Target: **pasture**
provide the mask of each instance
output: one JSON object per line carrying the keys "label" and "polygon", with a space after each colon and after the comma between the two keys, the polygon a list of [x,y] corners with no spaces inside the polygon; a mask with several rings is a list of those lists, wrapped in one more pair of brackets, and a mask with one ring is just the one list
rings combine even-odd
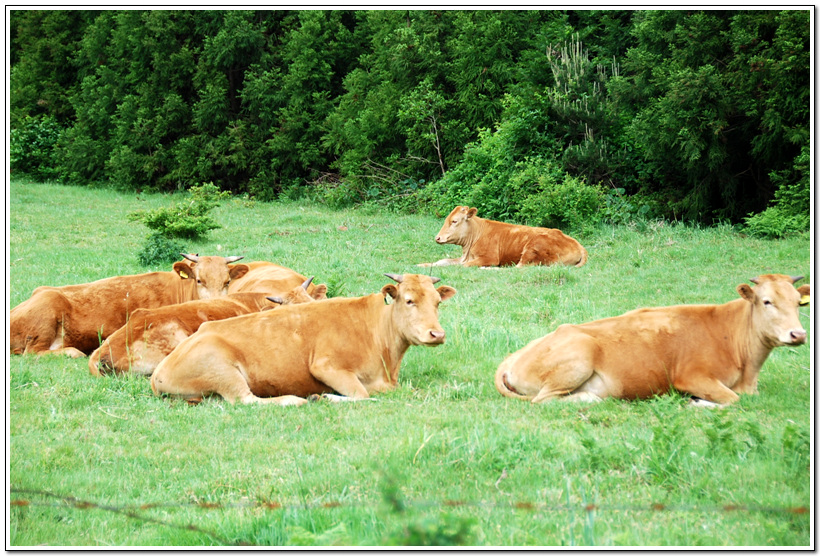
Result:
{"label": "pasture", "polygon": [[[448,341],[438,348],[411,347],[403,361],[397,389],[368,402],[337,404],[318,402],[301,407],[233,406],[213,397],[196,406],[154,396],[145,377],[92,377],[84,359],[6,355],[7,369],[8,546],[330,545],[347,546],[454,544],[465,546],[813,546],[812,441],[813,404],[811,306],[801,308],[801,322],[811,336],[806,346],[776,349],[762,367],[758,396],[742,396],[738,404],[723,410],[691,409],[682,395],[670,395],[639,402],[607,400],[598,404],[531,404],[501,397],[493,386],[493,374],[504,356],[560,325],[616,315],[640,306],[725,302],[738,297],[734,287],[756,275],[771,272],[811,277],[809,238],[769,241],[746,238],[727,226],[708,229],[665,223],[600,228],[579,240],[589,252],[589,262],[581,268],[539,267],[486,270],[459,267],[417,268],[415,264],[460,255],[460,247],[434,244],[442,219],[362,208],[334,212],[307,202],[260,203],[238,197],[222,203],[213,216],[224,226],[187,248],[191,252],[272,261],[328,284],[331,296],[365,296],[390,282],[382,273],[432,273],[459,292],[441,305],[439,316]],[[136,263],[147,229],[126,219],[127,212],[170,205],[172,197],[13,181],[9,193],[7,310],[28,298],[36,286],[81,283],[115,275],[150,271]]]}

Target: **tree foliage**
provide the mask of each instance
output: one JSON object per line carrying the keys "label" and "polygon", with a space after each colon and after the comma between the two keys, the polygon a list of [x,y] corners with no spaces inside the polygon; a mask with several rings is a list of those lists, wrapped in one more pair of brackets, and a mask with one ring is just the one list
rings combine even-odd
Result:
{"label": "tree foliage", "polygon": [[361,10],[195,10],[11,10],[10,23],[12,170],[77,183],[109,182],[126,189],[170,191],[212,181],[225,191],[246,192],[263,199],[307,194],[336,204],[376,202],[395,207],[446,210],[443,202],[484,202],[489,213],[520,220],[537,219],[531,195],[545,195],[546,184],[584,184],[604,195],[598,217],[607,217],[605,206],[651,207],[657,216],[702,221],[743,221],[769,207],[791,216],[789,227],[807,221],[808,184],[802,154],[809,144],[810,18],[809,10],[585,10]]}

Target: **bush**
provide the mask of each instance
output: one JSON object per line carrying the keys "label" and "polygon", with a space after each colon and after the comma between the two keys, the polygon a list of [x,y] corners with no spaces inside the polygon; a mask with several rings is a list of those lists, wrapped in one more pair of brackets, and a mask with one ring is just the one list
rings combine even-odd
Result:
{"label": "bush", "polygon": [[582,233],[591,229],[601,222],[604,195],[600,186],[586,184],[583,180],[566,175],[560,181],[547,174],[537,176],[537,192],[530,195],[523,202],[520,212],[527,224],[561,229],[567,232]]}
{"label": "bush", "polygon": [[768,208],[761,213],[748,215],[745,219],[745,231],[753,236],[767,238],[782,238],[797,232],[803,232],[809,229],[810,223],[810,216],[807,214],[790,214],[785,210],[778,206],[773,206]]}
{"label": "bush", "polygon": [[10,135],[9,151],[10,165],[12,172],[18,172],[26,174],[38,179],[51,179],[57,177],[57,166],[54,154],[54,148],[62,132],[61,128],[54,117],[50,115],[36,117],[26,116],[20,126],[11,130]]}
{"label": "bush", "polygon": [[772,205],[759,214],[750,214],[744,219],[746,231],[752,236],[771,238],[780,238],[790,234],[809,231],[810,225],[810,154],[808,145],[804,145],[799,155],[795,158],[791,169],[783,172],[770,172],[769,177],[777,188]]}
{"label": "bush", "polygon": [[190,200],[186,203],[147,211],[136,211],[128,214],[128,220],[142,222],[150,229],[167,238],[187,238],[192,239],[202,236],[212,229],[217,229],[222,227],[207,214],[214,208],[219,205],[219,201],[230,194],[226,192],[221,192],[212,182],[199,186],[191,187],[189,191]]}
{"label": "bush", "polygon": [[178,241],[169,238],[158,232],[155,232],[148,235],[146,243],[141,251],[137,255],[138,261],[145,266],[155,266],[168,264],[179,260],[180,254],[185,251],[185,246]]}

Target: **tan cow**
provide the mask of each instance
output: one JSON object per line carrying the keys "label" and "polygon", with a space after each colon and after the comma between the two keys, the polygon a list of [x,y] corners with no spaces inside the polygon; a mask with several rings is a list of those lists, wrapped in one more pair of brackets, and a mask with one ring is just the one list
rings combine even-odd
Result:
{"label": "tan cow", "polygon": [[225,319],[274,308],[280,305],[298,304],[326,298],[326,289],[324,285],[314,288],[313,297],[307,293],[312,277],[292,290],[276,296],[269,296],[264,293],[244,293],[232,294],[218,299],[190,301],[182,304],[150,309],[138,309],[132,313],[128,323],[106,339],[89,357],[89,369],[92,374],[99,376],[103,374],[128,372],[150,376],[158,364],[183,340],[195,332],[203,322]]}
{"label": "tan cow", "polygon": [[[388,390],[396,387],[401,359],[410,345],[436,346],[445,342],[445,333],[438,322],[437,311],[440,302],[453,296],[457,292],[449,286],[433,287],[439,279],[414,274],[402,276],[387,274],[398,283],[385,285],[379,293],[357,298],[337,298],[318,303],[284,307],[271,311],[203,324],[199,331],[183,342],[157,367],[150,381],[155,394],[170,394],[196,402],[206,395],[218,394],[230,402],[300,405],[306,402],[305,396],[334,392],[353,399],[367,399],[370,393]],[[387,305],[387,296],[394,300]]]}
{"label": "tan cow", "polygon": [[499,367],[495,376],[496,387],[502,395],[537,402],[556,399],[596,401],[606,397],[625,399],[647,398],[674,389],[700,399],[698,404],[710,406],[731,404],[739,399],[738,393],[756,393],[759,372],[771,350],[779,346],[804,344],[808,335],[799,322],[798,306],[810,303],[810,284],[794,288],[793,283],[803,278],[780,275],[763,275],[751,280],[756,286],[741,284],[737,288],[741,298],[721,305],[686,305],[638,309],[619,316],[577,325],[566,324],[509,356]]}
{"label": "tan cow", "polygon": [[231,281],[244,275],[249,268],[243,264],[230,264],[243,257],[212,257],[182,254],[187,261],[175,262],[172,272],[155,272],[136,275],[118,276],[83,284],[58,287],[37,287],[30,298],[10,311],[10,350],[12,354],[49,353],[80,357],[89,354],[100,345],[101,341],[124,325],[130,313],[139,308],[153,308],[198,299],[210,299],[226,295]]}
{"label": "tan cow", "polygon": [[462,246],[463,252],[461,258],[443,259],[433,263],[424,263],[417,265],[422,267],[455,265],[489,267],[515,265],[519,267],[532,264],[548,265],[557,264],[571,265],[579,267],[587,262],[587,252],[579,242],[556,229],[525,226],[484,219],[476,216],[477,209],[464,206],[456,206],[446,219],[435,239],[438,244],[454,244]]}
{"label": "tan cow", "polygon": [[[258,261],[246,263],[249,270],[243,277],[231,282],[228,293],[259,292],[286,292],[296,288],[305,281],[306,277],[288,268],[279,266],[269,262]],[[308,294],[313,295],[315,287],[327,289],[325,285],[312,284],[308,288]]]}

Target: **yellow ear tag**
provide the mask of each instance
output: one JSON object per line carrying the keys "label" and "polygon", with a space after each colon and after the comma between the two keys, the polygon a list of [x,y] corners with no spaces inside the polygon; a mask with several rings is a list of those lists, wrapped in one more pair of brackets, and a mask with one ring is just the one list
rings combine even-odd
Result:
{"label": "yellow ear tag", "polygon": [[800,300],[799,304],[800,306],[804,306],[809,305],[810,301],[810,295],[803,295]]}
{"label": "yellow ear tag", "polygon": [[187,279],[188,277],[188,276],[184,271],[180,271],[179,274],[183,279]]}

